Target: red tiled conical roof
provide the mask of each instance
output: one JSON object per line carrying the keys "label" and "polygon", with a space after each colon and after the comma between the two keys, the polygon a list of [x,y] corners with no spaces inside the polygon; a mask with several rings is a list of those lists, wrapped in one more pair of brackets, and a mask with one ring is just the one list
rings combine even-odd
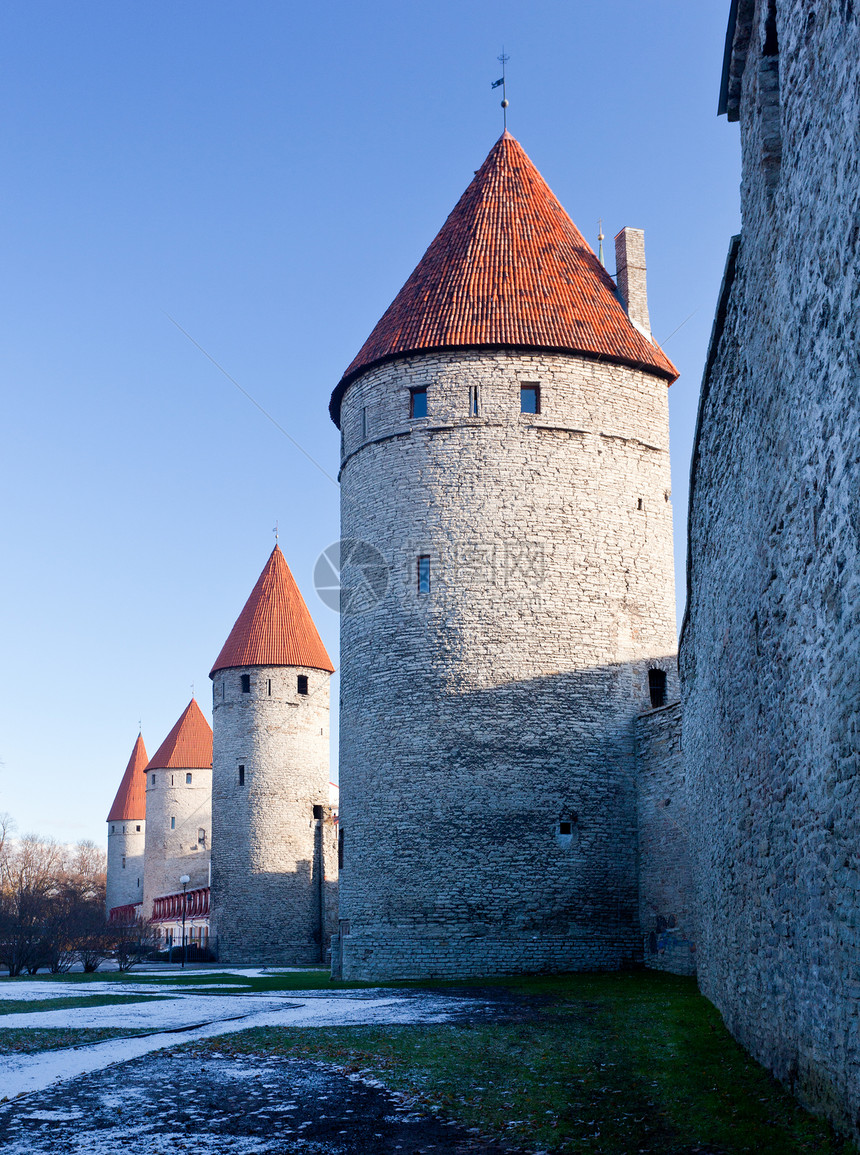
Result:
{"label": "red tiled conical roof", "polygon": [[131,756],[107,818],[107,822],[131,820],[141,821],[145,819],[146,793],[146,782],[145,773],[148,759],[142,735],[138,734]]}
{"label": "red tiled conical roof", "polygon": [[218,657],[210,672],[210,677],[220,669],[255,665],[300,666],[333,672],[333,666],[304,601],[280,549],[276,545]]}
{"label": "red tiled conical roof", "polygon": [[642,367],[673,382],[679,374],[671,362],[632,325],[616,294],[616,286],[518,142],[507,132],[499,139],[427,251],[350,366],[332,395],[329,412],[339,426],[341,398],[352,379],[373,365],[404,354],[441,349],[494,347],[528,348],[576,353]]}
{"label": "red tiled conical roof", "polygon": [[213,748],[212,730],[194,698],[190,702],[172,729],[148,764],[147,769],[165,768],[170,769],[207,768],[212,766]]}

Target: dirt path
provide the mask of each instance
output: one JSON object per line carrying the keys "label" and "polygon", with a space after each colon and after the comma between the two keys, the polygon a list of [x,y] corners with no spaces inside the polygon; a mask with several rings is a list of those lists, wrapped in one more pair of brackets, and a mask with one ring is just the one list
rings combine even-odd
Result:
{"label": "dirt path", "polygon": [[163,1050],[138,1060],[85,1075],[56,1088],[33,1094],[0,1106],[0,1149],[4,1155],[110,1155],[125,1149],[140,1155],[169,1155],[186,1150],[214,1155],[399,1155],[501,1155],[511,1150],[484,1141],[461,1128],[411,1111],[409,1103],[384,1090],[380,1085],[314,1062],[251,1057],[233,1058]]}

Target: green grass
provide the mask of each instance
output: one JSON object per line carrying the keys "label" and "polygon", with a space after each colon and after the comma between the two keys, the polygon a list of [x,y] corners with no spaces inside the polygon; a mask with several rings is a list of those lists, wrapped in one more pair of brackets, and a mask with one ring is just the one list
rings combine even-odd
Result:
{"label": "green grass", "polygon": [[0,1000],[0,1017],[13,1014],[68,1009],[86,1008],[149,1001],[162,1001],[169,998],[169,995],[144,994],[136,995],[106,995],[48,998],[36,1000]]}
{"label": "green grass", "polygon": [[[141,1035],[151,1033],[148,1029],[103,1028],[21,1029],[0,1030],[0,1055],[24,1055],[91,1044],[115,1038]],[[2,1101],[2,1087],[0,1087],[0,1101]]]}
{"label": "green grass", "polygon": [[352,1071],[364,1070],[415,1099],[417,1108],[438,1112],[524,1149],[611,1155],[734,1155],[847,1154],[857,1150],[834,1135],[827,1125],[809,1115],[730,1037],[714,1007],[698,993],[694,981],[655,973],[475,980],[474,987],[503,986],[518,997],[499,1003],[499,1021],[473,1024],[313,1029],[263,1028],[189,1045],[196,1050],[228,1054],[263,1053],[328,1061]]}

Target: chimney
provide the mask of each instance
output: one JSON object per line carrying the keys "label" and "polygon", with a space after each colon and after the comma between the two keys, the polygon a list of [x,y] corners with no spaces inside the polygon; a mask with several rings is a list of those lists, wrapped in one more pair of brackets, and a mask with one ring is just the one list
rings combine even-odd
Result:
{"label": "chimney", "polygon": [[644,231],[640,229],[625,227],[615,236],[615,242],[617,277],[617,287],[631,323],[639,331],[650,341],[652,340],[647,300],[646,269],[644,246]]}

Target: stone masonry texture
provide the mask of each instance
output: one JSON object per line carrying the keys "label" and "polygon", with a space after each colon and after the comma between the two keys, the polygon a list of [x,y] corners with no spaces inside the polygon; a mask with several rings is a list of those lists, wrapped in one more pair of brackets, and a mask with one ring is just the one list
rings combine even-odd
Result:
{"label": "stone masonry texture", "polygon": [[143,885],[143,918],[151,918],[155,898],[183,891],[179,879],[186,874],[190,877],[189,890],[209,885],[209,868],[211,837],[212,791],[212,771],[210,767],[187,769],[147,769],[145,844],[145,865]]}
{"label": "stone masonry texture", "polygon": [[637,763],[639,884],[639,916],[645,964],[650,968],[690,975],[696,974],[692,874],[689,846],[689,825],[681,750],[681,705],[677,702],[652,710],[637,719],[635,730]]}
{"label": "stone masonry texture", "polygon": [[857,125],[860,114],[860,9],[852,0],[740,2],[728,115],[740,119],[743,156],[742,231],[722,297],[703,389],[691,485],[689,610],[683,637],[684,742],[694,862],[702,904],[697,940],[701,986],[742,1044],[809,1104],[860,1138],[860,537],[860,367],[858,363],[860,192]]}
{"label": "stone masonry texture", "polygon": [[130,904],[142,903],[143,899],[145,830],[145,820],[121,820],[108,823],[108,844],[106,910]]}
{"label": "stone masonry texture", "polygon": [[[382,556],[382,565],[346,565],[340,577],[354,610],[342,612],[340,949],[344,979],[398,978],[499,972],[614,968],[642,960],[637,874],[634,718],[649,707],[648,668],[665,669],[669,699],[678,697],[666,382],[643,371],[563,354],[455,351],[406,357],[372,368],[352,382],[343,398],[342,537],[368,543]],[[540,413],[520,413],[520,386],[539,384]],[[410,418],[410,390],[427,388],[427,418]],[[429,559],[429,593],[418,590],[419,557]],[[479,414],[470,415],[476,389]]]}
{"label": "stone masonry texture", "polygon": [[[336,827],[328,799],[329,761],[329,673],[306,667],[250,666],[218,670],[213,676],[213,784],[212,933],[218,937],[219,960],[227,963],[304,964],[325,961],[326,946],[337,925],[337,862]],[[298,676],[307,677],[308,694],[298,693]],[[250,693],[242,693],[241,675],[250,676]]]}

